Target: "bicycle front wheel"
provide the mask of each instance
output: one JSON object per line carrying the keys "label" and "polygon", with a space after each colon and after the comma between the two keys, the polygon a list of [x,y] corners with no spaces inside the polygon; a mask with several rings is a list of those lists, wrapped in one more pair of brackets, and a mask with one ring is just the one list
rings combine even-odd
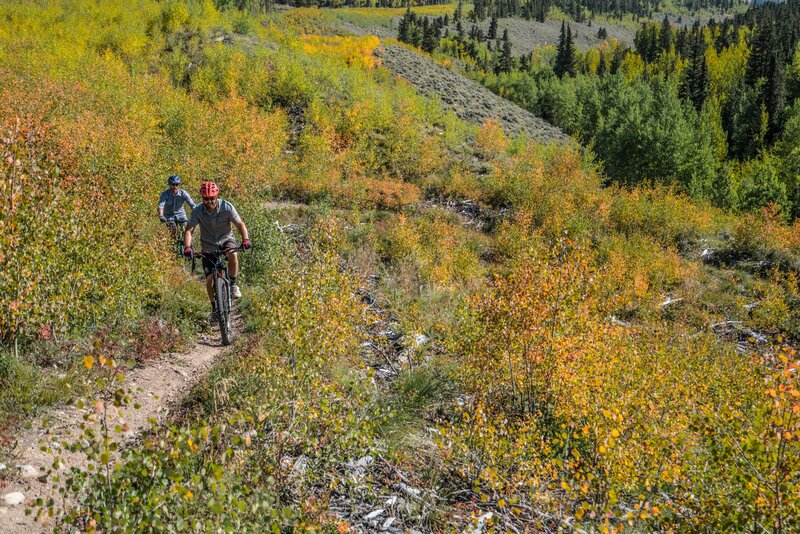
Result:
{"label": "bicycle front wheel", "polygon": [[215,278],[215,298],[217,306],[222,344],[226,346],[231,344],[234,336],[231,324],[231,303],[230,286],[226,279],[220,278]]}

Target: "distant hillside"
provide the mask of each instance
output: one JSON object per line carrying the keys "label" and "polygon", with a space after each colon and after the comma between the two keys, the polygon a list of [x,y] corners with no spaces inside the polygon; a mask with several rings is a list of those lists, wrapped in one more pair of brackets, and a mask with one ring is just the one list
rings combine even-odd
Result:
{"label": "distant hillside", "polygon": [[439,65],[428,58],[400,46],[388,45],[378,51],[384,65],[398,75],[406,79],[423,93],[440,99],[462,119],[480,124],[489,119],[497,120],[506,132],[516,135],[524,132],[532,139],[545,143],[566,141],[568,137],[563,131],[515,104],[496,95],[478,83]]}

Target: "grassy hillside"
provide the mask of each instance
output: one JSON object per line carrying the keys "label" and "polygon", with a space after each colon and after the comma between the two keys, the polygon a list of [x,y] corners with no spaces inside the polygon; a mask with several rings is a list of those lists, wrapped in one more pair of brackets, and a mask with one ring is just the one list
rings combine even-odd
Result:
{"label": "grassy hillside", "polygon": [[[177,415],[122,453],[114,468],[63,474],[70,505],[42,503],[61,522],[84,529],[267,530],[463,529],[470,524],[520,531],[603,530],[796,529],[799,393],[796,372],[798,233],[768,211],[735,218],[665,189],[603,187],[604,177],[577,149],[507,137],[495,122],[469,126],[375,65],[376,38],[327,36],[325,15],[307,8],[260,16],[217,10],[212,3],[142,2],[124,9],[111,2],[3,5],[0,14],[8,23],[0,32],[0,121],[3,127],[0,306],[12,312],[0,318],[0,400],[4,440],[13,440],[15,425],[45,405],[92,394],[92,383],[107,370],[85,369],[85,356],[146,361],[151,350],[190,340],[206,310],[201,286],[171,258],[153,206],[166,176],[177,171],[190,189],[213,177],[242,212],[258,248],[242,262],[246,335],[184,402]],[[116,438],[83,449],[95,467],[110,464]],[[141,344],[151,316],[165,319],[154,344]]]}

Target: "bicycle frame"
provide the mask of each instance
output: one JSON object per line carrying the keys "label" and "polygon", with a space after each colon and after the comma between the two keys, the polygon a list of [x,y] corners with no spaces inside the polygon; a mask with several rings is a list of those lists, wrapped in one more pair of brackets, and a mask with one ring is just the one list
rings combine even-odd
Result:
{"label": "bicycle frame", "polygon": [[214,251],[201,251],[192,256],[192,272],[194,272],[196,264],[195,259],[196,256],[204,257],[210,261],[212,265],[212,271],[210,275],[212,278],[214,286],[214,301],[216,305],[222,341],[223,345],[228,345],[232,342],[234,334],[231,325],[232,301],[229,279],[225,262],[228,253],[245,250],[241,247],[232,248]]}
{"label": "bicycle frame", "polygon": [[176,255],[181,256],[183,255],[183,238],[187,222],[187,221],[168,220],[165,224],[172,232],[173,249]]}

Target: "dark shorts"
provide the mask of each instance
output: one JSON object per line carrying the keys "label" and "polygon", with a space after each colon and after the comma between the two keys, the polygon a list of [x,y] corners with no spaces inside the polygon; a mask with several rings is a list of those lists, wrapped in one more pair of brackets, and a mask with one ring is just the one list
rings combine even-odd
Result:
{"label": "dark shorts", "polygon": [[[211,275],[213,270],[214,264],[212,261],[205,256],[203,256],[202,259],[203,268],[205,276],[207,277]],[[224,242],[222,246],[218,247],[221,249],[232,248],[238,247],[238,244],[235,240],[231,239]]]}

